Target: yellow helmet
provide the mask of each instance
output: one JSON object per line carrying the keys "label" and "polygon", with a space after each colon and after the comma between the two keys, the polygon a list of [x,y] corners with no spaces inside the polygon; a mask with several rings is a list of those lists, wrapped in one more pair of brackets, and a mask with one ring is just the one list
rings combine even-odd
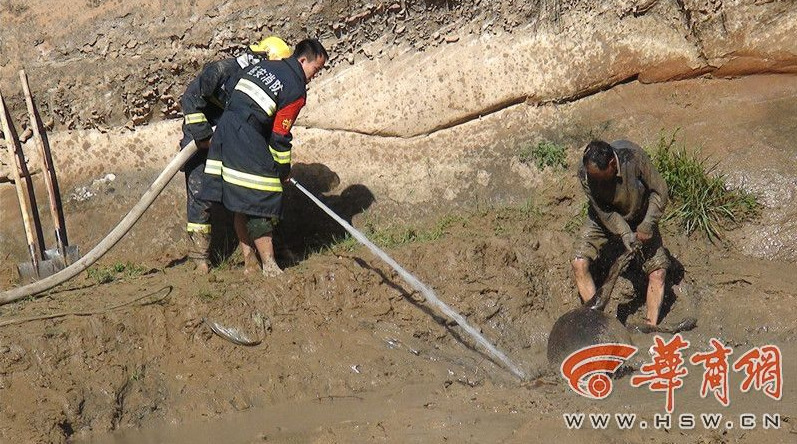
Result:
{"label": "yellow helmet", "polygon": [[255,53],[261,54],[265,54],[269,60],[278,60],[290,57],[292,53],[291,49],[284,40],[275,36],[270,36],[263,39],[257,43],[249,46],[250,50]]}

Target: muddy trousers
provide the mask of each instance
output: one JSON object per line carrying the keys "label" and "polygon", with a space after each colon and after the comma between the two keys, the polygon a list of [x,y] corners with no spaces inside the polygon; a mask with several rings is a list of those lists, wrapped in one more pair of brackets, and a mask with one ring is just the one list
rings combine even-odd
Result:
{"label": "muddy trousers", "polygon": [[211,229],[210,216],[211,202],[203,200],[198,197],[206,181],[204,170],[205,165],[204,156],[194,156],[185,166],[187,222],[187,230],[190,242],[189,258],[195,261],[207,261],[209,257]]}

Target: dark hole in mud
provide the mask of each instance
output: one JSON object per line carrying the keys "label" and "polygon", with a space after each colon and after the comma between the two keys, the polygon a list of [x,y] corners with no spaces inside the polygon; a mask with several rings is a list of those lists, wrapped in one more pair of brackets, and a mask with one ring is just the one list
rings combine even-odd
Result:
{"label": "dark hole in mud", "polygon": [[73,434],[74,436],[74,430],[71,423],[67,420],[62,420],[58,425],[62,432],[65,438],[70,438]]}

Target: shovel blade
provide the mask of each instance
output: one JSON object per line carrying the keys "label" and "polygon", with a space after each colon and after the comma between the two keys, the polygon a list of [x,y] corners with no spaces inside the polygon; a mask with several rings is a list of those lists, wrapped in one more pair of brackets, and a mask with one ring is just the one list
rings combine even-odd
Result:
{"label": "shovel blade", "polygon": [[29,262],[18,264],[17,269],[21,283],[28,283],[36,281],[52,275],[64,268],[64,265],[62,261],[54,260],[44,260],[38,262],[38,268]]}
{"label": "shovel blade", "polygon": [[72,245],[64,246],[65,253],[65,257],[61,257],[61,254],[58,248],[51,248],[44,251],[44,255],[46,260],[51,260],[57,263],[63,263],[62,267],[73,263],[80,258],[79,247]]}

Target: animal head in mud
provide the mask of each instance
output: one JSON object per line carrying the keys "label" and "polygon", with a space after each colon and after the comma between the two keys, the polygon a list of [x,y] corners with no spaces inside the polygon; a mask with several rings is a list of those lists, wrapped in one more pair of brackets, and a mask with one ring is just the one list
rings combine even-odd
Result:
{"label": "animal head in mud", "polygon": [[564,314],[556,321],[549,336],[547,348],[547,357],[550,364],[558,367],[567,356],[576,351],[587,346],[605,343],[611,343],[632,344],[631,337],[627,329],[613,316],[602,311],[585,307],[580,307]]}

